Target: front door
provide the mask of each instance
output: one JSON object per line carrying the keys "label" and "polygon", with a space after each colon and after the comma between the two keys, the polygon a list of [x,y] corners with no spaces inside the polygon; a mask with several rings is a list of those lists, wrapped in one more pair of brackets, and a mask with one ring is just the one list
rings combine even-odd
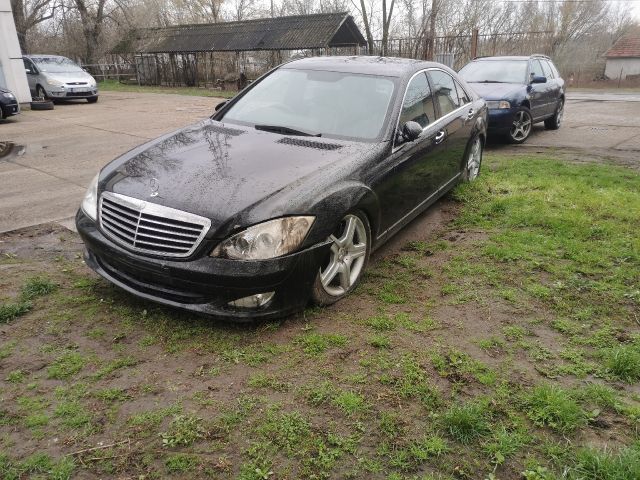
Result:
{"label": "front door", "polygon": [[23,58],[24,67],[27,72],[26,76],[28,81],[29,87],[32,95],[35,95],[36,91],[37,70],[34,64],[30,60]]}
{"label": "front door", "polygon": [[419,208],[439,187],[439,173],[445,160],[446,148],[446,134],[441,123],[437,121],[432,92],[424,71],[415,75],[408,84],[398,124],[398,131],[402,132],[402,126],[410,120],[419,123],[423,129],[422,134],[415,141],[407,141],[397,137],[390,154],[378,167],[380,173],[375,189],[380,202],[381,218],[381,232],[391,229],[403,219]]}

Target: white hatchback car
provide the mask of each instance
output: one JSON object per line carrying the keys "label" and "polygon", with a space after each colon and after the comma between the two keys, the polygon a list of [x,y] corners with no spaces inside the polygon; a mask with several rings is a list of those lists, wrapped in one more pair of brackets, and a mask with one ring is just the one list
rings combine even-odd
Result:
{"label": "white hatchback car", "polygon": [[24,66],[32,95],[53,100],[62,99],[85,99],[90,103],[98,102],[98,90],[96,80],[87,72],[67,57],[55,55],[29,55],[23,57]]}

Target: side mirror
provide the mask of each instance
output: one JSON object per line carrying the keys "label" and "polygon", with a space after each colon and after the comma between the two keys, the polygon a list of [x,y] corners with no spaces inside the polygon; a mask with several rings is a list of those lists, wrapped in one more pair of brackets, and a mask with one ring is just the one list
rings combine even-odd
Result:
{"label": "side mirror", "polygon": [[228,100],[226,100],[220,103],[215,106],[215,111],[221,110],[220,109],[223,107],[228,103]]}
{"label": "side mirror", "polygon": [[414,121],[408,121],[402,126],[401,135],[405,141],[411,142],[417,139],[421,134],[423,130],[422,126],[418,123]]}
{"label": "side mirror", "polygon": [[532,76],[531,80],[531,84],[536,84],[547,83],[547,78],[544,76]]}
{"label": "side mirror", "polygon": [[25,68],[26,75],[27,74],[32,74],[32,73],[31,69]]}

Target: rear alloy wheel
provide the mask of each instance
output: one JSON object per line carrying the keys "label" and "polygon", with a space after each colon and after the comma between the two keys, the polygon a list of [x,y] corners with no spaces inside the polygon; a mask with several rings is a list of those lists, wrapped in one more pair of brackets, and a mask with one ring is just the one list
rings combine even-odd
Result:
{"label": "rear alloy wheel", "polygon": [[526,141],[531,132],[533,123],[531,114],[528,108],[522,106],[515,115],[512,125],[509,132],[509,138],[511,143],[520,144]]}
{"label": "rear alloy wheel", "polygon": [[475,136],[470,145],[467,156],[467,160],[462,173],[462,178],[464,182],[469,182],[475,180],[478,176],[480,171],[482,159],[483,149],[482,141],[479,136]]}
{"label": "rear alloy wheel", "polygon": [[365,215],[359,212],[355,212],[345,216],[333,235],[327,240],[331,241],[330,251],[327,259],[321,266],[315,281],[312,294],[314,302],[319,305],[330,305],[342,298],[354,289],[360,280],[368,262],[370,251],[370,241],[371,235],[369,223]]}
{"label": "rear alloy wheel", "polygon": [[564,100],[560,99],[558,103],[554,116],[545,120],[544,124],[546,129],[552,130],[556,130],[560,128],[563,119],[564,111]]}

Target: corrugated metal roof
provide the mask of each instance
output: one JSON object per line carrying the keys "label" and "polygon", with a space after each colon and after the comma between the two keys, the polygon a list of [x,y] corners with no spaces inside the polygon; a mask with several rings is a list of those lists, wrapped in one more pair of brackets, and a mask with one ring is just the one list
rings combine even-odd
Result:
{"label": "corrugated metal roof", "polygon": [[331,13],[271,18],[267,18],[243,21],[208,24],[194,24],[141,30],[133,34],[114,48],[112,53],[174,53],[224,51],[291,50],[319,48],[348,45],[366,45],[365,40],[351,16],[347,13]]}
{"label": "corrugated metal roof", "polygon": [[618,40],[605,54],[605,57],[610,58],[633,58],[640,57],[640,35],[627,35]]}

